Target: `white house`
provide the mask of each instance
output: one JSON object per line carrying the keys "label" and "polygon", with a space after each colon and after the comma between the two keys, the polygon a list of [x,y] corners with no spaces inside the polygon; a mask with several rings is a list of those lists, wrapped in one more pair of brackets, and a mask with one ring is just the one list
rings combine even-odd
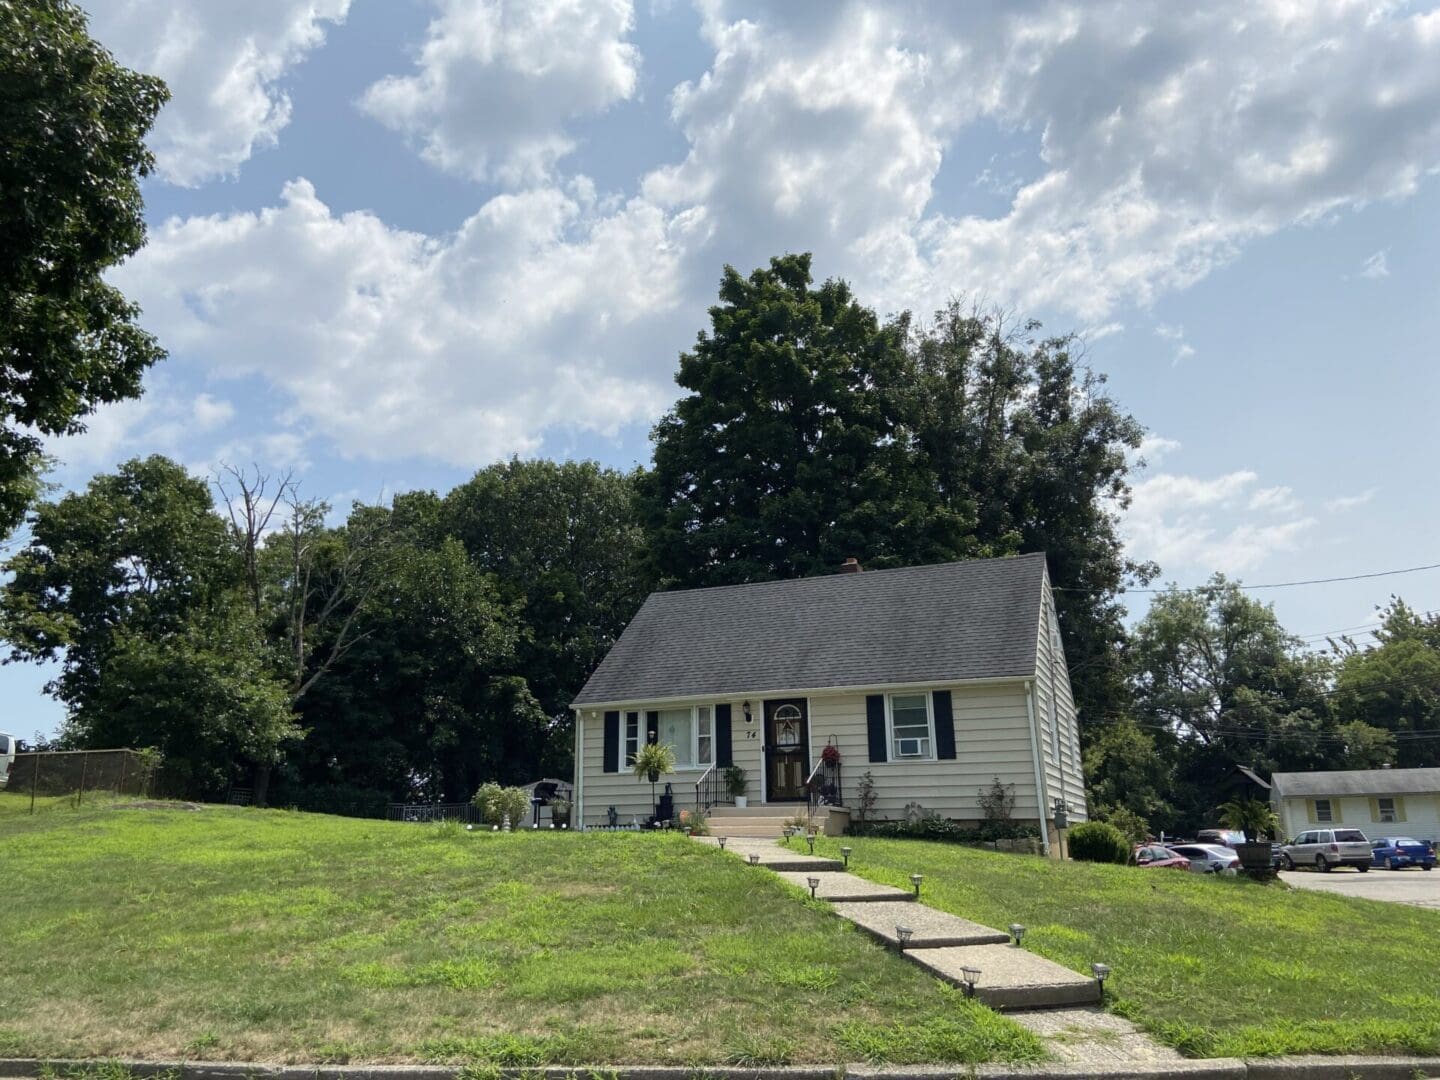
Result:
{"label": "white house", "polygon": [[[643,741],[674,746],[678,768],[659,782],[671,786],[676,810],[700,803],[719,815],[731,813],[722,775],[732,766],[745,771],[750,815],[784,816],[817,801],[852,811],[863,775],[874,779],[874,818],[895,819],[916,808],[962,822],[980,823],[979,795],[997,779],[1014,788],[1016,821],[1051,822],[1055,804],[1065,804],[1072,822],[1086,817],[1078,728],[1044,554],[865,572],[851,559],[836,575],[652,594],[576,698],[576,819],[587,827],[648,818],[653,814],[651,786],[635,777],[629,765]],[[842,827],[847,814],[837,811],[830,828]]]}
{"label": "white house", "polygon": [[1271,802],[1282,823],[1285,835],[1290,838],[1309,827],[1328,825],[1358,828],[1371,838],[1399,834],[1432,841],[1440,838],[1440,768],[1412,768],[1404,769],[1347,770],[1273,774],[1271,778]]}

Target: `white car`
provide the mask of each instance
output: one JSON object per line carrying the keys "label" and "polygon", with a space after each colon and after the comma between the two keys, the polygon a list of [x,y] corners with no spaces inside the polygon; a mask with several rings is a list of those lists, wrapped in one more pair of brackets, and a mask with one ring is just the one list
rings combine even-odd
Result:
{"label": "white car", "polygon": [[1240,858],[1234,849],[1216,844],[1168,844],[1172,850],[1190,860],[1190,868],[1192,872],[1206,874],[1212,873],[1237,874],[1240,866]]}
{"label": "white car", "polygon": [[0,789],[8,786],[9,774],[15,760],[17,739],[10,735],[0,731]]}

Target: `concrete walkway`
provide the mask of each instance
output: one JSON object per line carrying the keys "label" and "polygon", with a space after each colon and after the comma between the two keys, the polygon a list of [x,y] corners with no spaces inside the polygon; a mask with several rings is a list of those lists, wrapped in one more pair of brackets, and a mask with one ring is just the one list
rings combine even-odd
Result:
{"label": "concrete walkway", "polygon": [[[1101,991],[1098,982],[1010,943],[1009,934],[918,903],[912,892],[870,882],[844,871],[840,862],[794,851],[772,839],[727,837],[724,851],[747,862],[756,855],[755,869],[773,870],[789,883],[807,891],[815,878],[814,897],[832,902],[832,910],[944,982],[960,987],[966,987],[987,1005],[1013,1013],[1015,1020],[1041,1036],[1052,1053],[1067,1064],[1093,1068],[1165,1066],[1185,1061],[1179,1054],[1152,1041],[1132,1023],[1100,1009]],[[717,837],[697,837],[697,841],[718,847]],[[902,930],[909,933],[902,949]]]}
{"label": "concrete walkway", "polygon": [[1064,1063],[1096,1068],[1133,1066],[1137,1064],[1174,1066],[1187,1061],[1178,1051],[1157,1044],[1129,1021],[1109,1013],[1097,1006],[1062,1008],[1012,1014],[1013,1019],[1042,1038],[1051,1052]]}

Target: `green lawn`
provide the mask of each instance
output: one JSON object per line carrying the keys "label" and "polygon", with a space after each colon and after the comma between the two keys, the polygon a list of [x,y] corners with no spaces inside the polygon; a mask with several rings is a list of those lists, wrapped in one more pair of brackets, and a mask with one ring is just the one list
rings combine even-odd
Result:
{"label": "green lawn", "polygon": [[1249,1056],[1287,1053],[1440,1052],[1440,912],[1173,871],[1050,861],[922,841],[861,839],[821,840],[816,852],[836,855],[842,843],[852,846],[851,869],[872,880],[909,888],[909,874],[924,873],[923,899],[934,906],[1000,929],[1015,921],[1027,926],[1026,947],[1078,971],[1088,972],[1091,961],[1106,961],[1114,971],[1106,987],[1112,1007],[1189,1056]]}
{"label": "green lawn", "polygon": [[0,792],[0,1056],[191,1058],[288,1061],[454,1061],[504,1065],[660,1063],[689,1064],[1035,1061],[1043,1055],[1039,1041],[1010,1021],[960,998],[767,873],[676,835],[495,834],[274,811],[71,808],[56,800],[31,817],[26,796]]}

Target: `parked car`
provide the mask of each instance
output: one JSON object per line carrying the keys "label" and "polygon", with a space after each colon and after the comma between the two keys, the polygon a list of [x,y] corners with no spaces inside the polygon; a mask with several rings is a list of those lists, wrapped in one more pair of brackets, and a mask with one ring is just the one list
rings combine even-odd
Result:
{"label": "parked car", "polygon": [[0,732],[0,788],[8,787],[9,774],[15,758],[17,741],[12,735]]}
{"label": "parked car", "polygon": [[1436,852],[1430,844],[1410,837],[1398,836],[1378,838],[1372,841],[1372,861],[1374,866],[1397,870],[1410,866],[1418,866],[1427,871],[1431,870],[1436,862]]}
{"label": "parked car", "polygon": [[1311,866],[1322,872],[1327,872],[1338,866],[1352,866],[1361,872],[1367,872],[1372,864],[1372,849],[1366,836],[1358,829],[1334,828],[1310,830],[1302,833],[1282,849],[1283,868],[1287,870]]}
{"label": "parked car", "polygon": [[1222,846],[1232,848],[1239,844],[1245,843],[1247,839],[1244,831],[1216,828],[1200,830],[1196,837],[1196,843]]}
{"label": "parked car", "polygon": [[1137,866],[1147,868],[1173,868],[1185,870],[1190,869],[1190,859],[1161,844],[1138,845],[1134,852],[1134,859]]}
{"label": "parked car", "polygon": [[1237,874],[1240,864],[1240,858],[1233,849],[1220,845],[1195,843],[1193,844],[1172,845],[1171,849],[1188,860],[1190,871],[1198,873],[1214,873]]}

